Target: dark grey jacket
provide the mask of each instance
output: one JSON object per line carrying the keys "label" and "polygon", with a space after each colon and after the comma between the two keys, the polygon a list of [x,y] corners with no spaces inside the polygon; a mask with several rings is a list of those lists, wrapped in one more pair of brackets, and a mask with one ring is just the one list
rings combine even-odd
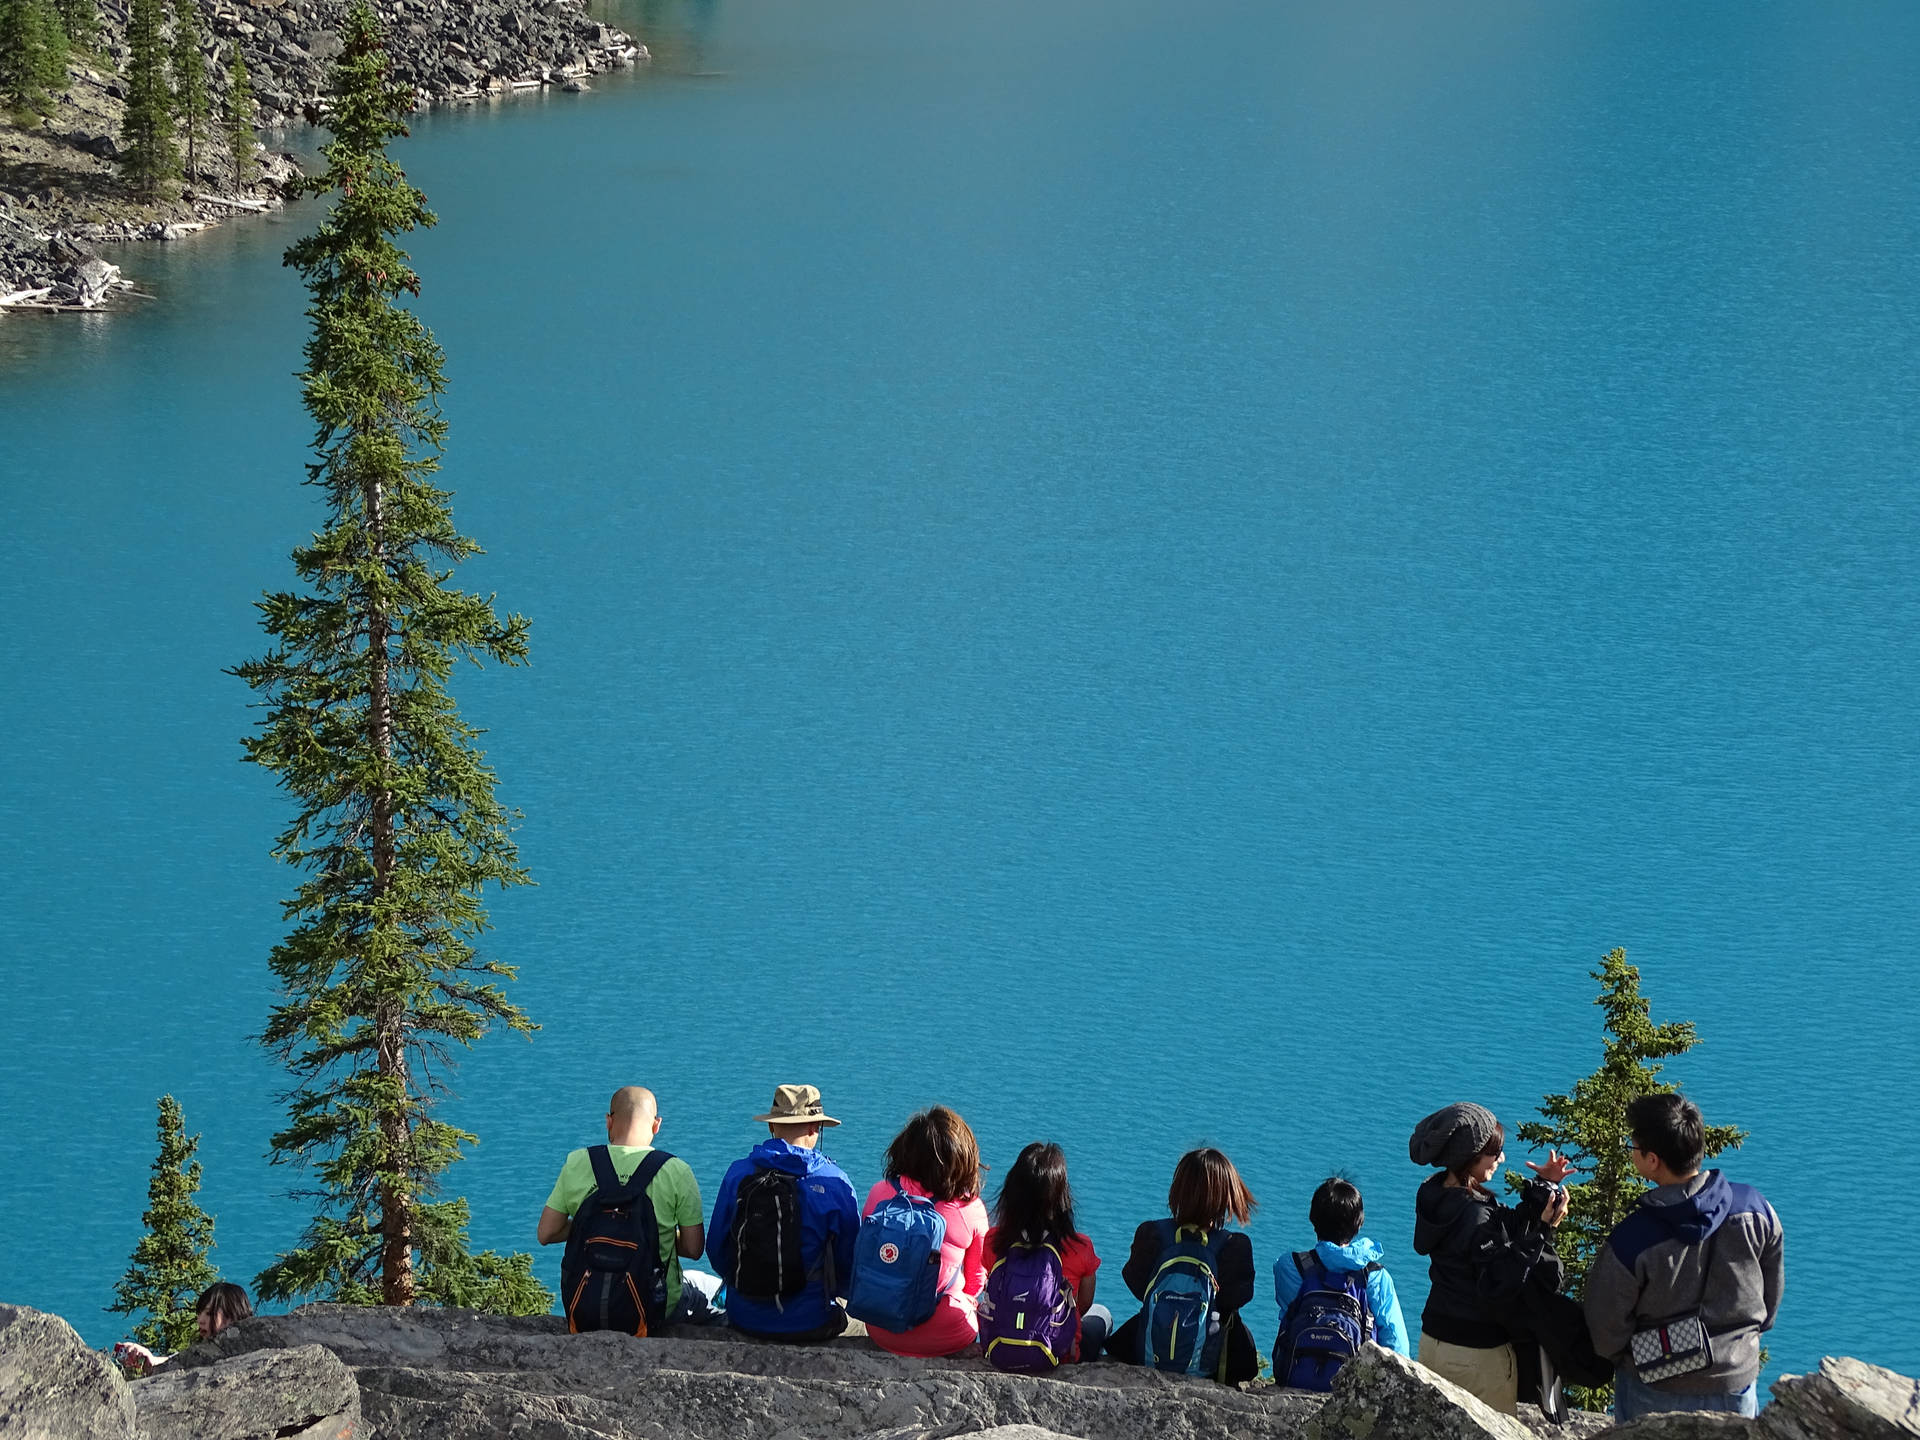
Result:
{"label": "dark grey jacket", "polygon": [[[1655,1187],[1614,1231],[1588,1273],[1585,1312],[1595,1351],[1626,1367],[1633,1332],[1700,1309],[1711,1333],[1714,1362],[1708,1369],[1657,1383],[1656,1388],[1678,1393],[1728,1393],[1740,1390],[1758,1378],[1759,1335],[1775,1323],[1784,1281],[1783,1231],[1776,1213],[1757,1189],[1729,1182],[1715,1169],[1676,1185]],[[1702,1273],[1710,1253],[1710,1272]]]}

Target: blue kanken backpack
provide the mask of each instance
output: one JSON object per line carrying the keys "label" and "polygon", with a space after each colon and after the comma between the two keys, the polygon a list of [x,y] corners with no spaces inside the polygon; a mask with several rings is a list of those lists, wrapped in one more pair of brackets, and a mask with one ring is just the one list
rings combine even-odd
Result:
{"label": "blue kanken backpack", "polygon": [[1171,1220],[1159,1222],[1168,1239],[1142,1305],[1143,1363],[1164,1371],[1197,1375],[1224,1374],[1224,1328],[1215,1312],[1217,1299],[1217,1248],[1224,1231],[1211,1232],[1200,1226],[1180,1226]]}
{"label": "blue kanken backpack", "polygon": [[1373,1322],[1367,1295],[1367,1278],[1382,1267],[1373,1262],[1358,1271],[1341,1271],[1328,1268],[1313,1251],[1293,1255],[1302,1286],[1284,1315],[1272,1358],[1276,1383],[1289,1388],[1330,1392],[1334,1374],[1372,1338]]}
{"label": "blue kanken backpack", "polygon": [[931,1200],[907,1194],[896,1181],[895,1195],[879,1203],[858,1227],[846,1302],[850,1316],[889,1332],[902,1333],[932,1318],[940,1293],[941,1252],[947,1225]]}
{"label": "blue kanken backpack", "polygon": [[1076,1299],[1065,1283],[1063,1257],[1055,1245],[1012,1244],[991,1269],[979,1304],[980,1335],[986,1359],[1001,1371],[1047,1375],[1072,1356],[1079,1327]]}

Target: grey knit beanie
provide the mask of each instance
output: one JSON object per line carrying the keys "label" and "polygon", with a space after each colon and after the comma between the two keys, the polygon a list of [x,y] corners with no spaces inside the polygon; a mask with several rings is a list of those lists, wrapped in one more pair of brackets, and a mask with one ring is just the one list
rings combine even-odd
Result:
{"label": "grey knit beanie", "polygon": [[1466,1164],[1479,1154],[1499,1125],[1496,1117],[1484,1107],[1467,1101],[1446,1106],[1421,1120],[1409,1140],[1409,1158],[1416,1164],[1454,1169]]}

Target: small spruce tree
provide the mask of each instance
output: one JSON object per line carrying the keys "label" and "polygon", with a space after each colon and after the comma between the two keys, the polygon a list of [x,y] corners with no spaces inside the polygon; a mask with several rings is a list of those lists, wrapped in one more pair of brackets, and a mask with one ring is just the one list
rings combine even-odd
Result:
{"label": "small spruce tree", "polygon": [[172,1353],[192,1344],[197,1337],[196,1298],[219,1277],[206,1257],[213,1245],[214,1221],[195,1202],[203,1169],[195,1157],[199,1136],[185,1136],[182,1108],[170,1094],[158,1100],[158,1154],[152,1166],[148,1208],[142,1218],[147,1230],[133,1252],[129,1269],[117,1285],[111,1312],[148,1317],[134,1327],[134,1337],[157,1352]]}
{"label": "small spruce tree", "polygon": [[257,142],[254,126],[255,104],[244,58],[236,44],[229,72],[230,81],[226,98],[225,133],[233,170],[235,190],[245,190],[250,186],[256,171],[254,152]]}
{"label": "small spruce tree", "polygon": [[127,37],[129,52],[126,101],[121,130],[123,175],[148,201],[157,197],[162,183],[178,175],[178,158],[172,130],[173,98],[166,78],[166,43],[163,31],[165,0],[131,0]]}
{"label": "small spruce tree", "polygon": [[[1610,1235],[1650,1186],[1636,1172],[1628,1155],[1627,1105],[1640,1096],[1677,1091],[1677,1086],[1660,1078],[1664,1061],[1686,1053],[1700,1042],[1695,1026],[1685,1021],[1651,1022],[1649,1001],[1641,994],[1639,970],[1628,963],[1624,949],[1615,948],[1590,975],[1600,985],[1595,1004],[1603,1011],[1603,1055],[1599,1069],[1577,1081],[1569,1094],[1547,1094],[1539,1108],[1544,1120],[1520,1123],[1518,1137],[1536,1149],[1556,1148],[1566,1153],[1584,1178],[1568,1183],[1569,1211],[1556,1232],[1555,1247],[1566,1265],[1571,1293],[1582,1293],[1586,1276]],[[1729,1124],[1707,1126],[1705,1154],[1710,1157],[1741,1143],[1746,1133]],[[1611,1386],[1571,1392],[1576,1403],[1603,1410],[1611,1399]],[[1525,1178],[1510,1170],[1507,1183],[1516,1190]]]}
{"label": "small spruce tree", "polygon": [[56,7],[68,43],[72,50],[92,55],[99,43],[99,17],[95,0],[58,0]]}
{"label": "small spruce tree", "polygon": [[316,230],[286,252],[311,295],[303,396],[317,429],[308,478],[325,496],[326,528],[293,554],[303,591],[269,594],[259,608],[275,648],[235,672],[264,697],[265,719],[245,744],[246,758],[272,771],[298,808],[275,853],[306,873],[285,911],[298,925],[270,956],[282,993],[262,1038],[295,1074],[288,1126],[272,1138],[273,1159],[312,1167],[320,1207],[303,1239],[257,1279],[269,1300],[318,1294],[349,1303],[455,1303],[524,1314],[551,1308],[526,1255],[469,1254],[465,1201],[435,1199],[443,1172],[474,1139],[433,1113],[453,1056],[495,1025],[529,1033],[535,1026],[499,987],[513,969],[479,957],[472,942],[485,927],[482,888],[527,884],[490,771],[445,686],[457,659],[523,663],[528,623],[450,585],[452,564],[479,552],[453,525],[449,492],[432,484],[447,430],[438,410],[443,352],[401,296],[419,294],[419,279],[394,237],[434,222],[423,197],[387,155],[387,141],[404,134],[411,92],[394,84],[374,13],[355,4],[332,81],[325,173],[304,188],[338,197]]}
{"label": "small spruce tree", "polygon": [[185,145],[185,174],[190,184],[198,179],[198,140],[205,129],[209,113],[209,95],[199,15],[193,0],[173,0],[174,28],[172,58],[174,116]]}

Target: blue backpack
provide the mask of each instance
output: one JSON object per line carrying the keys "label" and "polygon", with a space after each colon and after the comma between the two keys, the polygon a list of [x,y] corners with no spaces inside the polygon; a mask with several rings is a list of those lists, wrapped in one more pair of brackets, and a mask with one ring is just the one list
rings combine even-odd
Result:
{"label": "blue backpack", "polygon": [[979,1303],[980,1336],[987,1360],[1003,1372],[1049,1374],[1072,1355],[1079,1328],[1076,1299],[1065,1283],[1063,1256],[1054,1244],[1012,1244],[991,1269]]}
{"label": "blue backpack", "polygon": [[1293,1257],[1302,1285],[1283,1317],[1272,1357],[1276,1383],[1289,1388],[1329,1392],[1335,1375],[1373,1336],[1373,1320],[1367,1294],[1368,1276],[1382,1267],[1373,1262],[1356,1271],[1337,1271],[1326,1267],[1315,1252],[1297,1252]]}
{"label": "blue backpack", "polygon": [[857,1230],[846,1304],[850,1316],[889,1332],[902,1333],[931,1319],[940,1295],[941,1254],[947,1225],[931,1200],[907,1194],[896,1182],[895,1193],[862,1219]]}
{"label": "blue backpack", "polygon": [[1155,1273],[1149,1284],[1142,1308],[1143,1363],[1164,1371],[1197,1375],[1224,1374],[1225,1340],[1224,1318],[1216,1314],[1218,1247],[1225,1232],[1196,1226],[1181,1226],[1170,1220],[1159,1222],[1167,1238]]}

